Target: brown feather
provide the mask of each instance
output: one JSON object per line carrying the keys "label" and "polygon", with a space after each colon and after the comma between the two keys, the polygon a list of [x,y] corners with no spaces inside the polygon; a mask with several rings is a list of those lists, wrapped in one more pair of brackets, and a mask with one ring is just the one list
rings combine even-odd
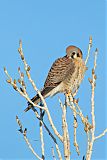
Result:
{"label": "brown feather", "polygon": [[[51,95],[55,95],[56,93],[61,92],[62,89],[60,88],[58,91],[56,88],[62,85],[59,84],[63,84],[60,82],[64,82],[65,84],[65,86],[61,86],[66,88],[63,89],[63,91],[70,88],[71,85],[71,87],[72,89],[74,85],[75,87],[74,81],[75,79],[74,74],[76,70],[74,69],[79,65],[75,66],[75,64],[76,64],[74,60],[67,56],[63,56],[65,57],[59,58],[53,63],[53,64],[49,72],[45,82],[44,85],[44,87],[42,91],[41,92],[42,96],[45,98]],[[38,94],[31,99],[35,104],[38,104],[41,100]],[[29,110],[29,108],[30,110],[32,106],[33,105],[28,102],[28,106],[25,110],[25,112]],[[66,86],[66,81],[68,83]],[[78,82],[79,81],[75,82],[78,83]],[[72,83],[71,81],[72,78]],[[68,84],[70,85],[69,87]]]}
{"label": "brown feather", "polygon": [[[55,87],[48,87],[44,88],[41,92],[42,95],[45,99],[46,97],[46,95]],[[37,104],[42,101],[41,100],[41,99],[38,94],[32,98],[31,101],[36,104]],[[30,109],[32,108],[32,104],[29,102],[28,101],[28,106],[24,111],[26,112]]]}
{"label": "brown feather", "polygon": [[50,87],[48,86],[53,87],[55,87],[59,85],[66,77],[66,76],[70,70],[71,73],[73,73],[75,69],[75,65],[72,60],[73,59],[70,59],[66,56],[62,57],[64,58],[60,58],[55,61],[52,66],[49,72],[45,82],[44,87]]}

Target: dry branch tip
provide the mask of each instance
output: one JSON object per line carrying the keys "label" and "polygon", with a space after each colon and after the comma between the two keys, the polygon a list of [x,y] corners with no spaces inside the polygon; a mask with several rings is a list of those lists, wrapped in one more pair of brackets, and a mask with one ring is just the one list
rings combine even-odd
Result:
{"label": "dry branch tip", "polygon": [[20,67],[18,67],[18,72],[20,72]]}
{"label": "dry branch tip", "polygon": [[25,136],[26,136],[27,130],[27,128],[25,128],[23,133],[24,135]]}
{"label": "dry branch tip", "polygon": [[90,78],[88,78],[88,80],[90,83],[91,85],[92,83],[92,79]]}
{"label": "dry branch tip", "polygon": [[7,83],[11,83],[11,79],[7,79],[6,81]]}
{"label": "dry branch tip", "polygon": [[30,71],[31,67],[29,65],[27,68],[27,71]]}
{"label": "dry branch tip", "polygon": [[19,79],[18,80],[18,81],[21,85],[21,80]]}
{"label": "dry branch tip", "polygon": [[23,133],[23,128],[21,123],[17,115],[16,116],[16,121],[20,128],[18,131],[21,133]]}
{"label": "dry branch tip", "polygon": [[92,48],[92,36],[90,36],[89,39],[89,43],[91,46]]}
{"label": "dry branch tip", "polygon": [[17,82],[15,78],[13,82],[14,84],[15,86]]}
{"label": "dry branch tip", "polygon": [[4,72],[6,72],[7,71],[5,66],[4,68]]}

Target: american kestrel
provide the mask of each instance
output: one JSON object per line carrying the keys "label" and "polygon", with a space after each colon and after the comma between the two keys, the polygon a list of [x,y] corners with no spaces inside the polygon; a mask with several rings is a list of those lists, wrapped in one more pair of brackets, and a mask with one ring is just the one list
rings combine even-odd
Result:
{"label": "american kestrel", "polygon": [[[41,91],[42,96],[45,98],[49,96],[52,96],[60,92],[65,93],[65,94],[71,92],[71,94],[75,93],[75,92],[78,88],[80,84],[83,79],[85,72],[87,68],[83,59],[82,58],[82,52],[78,47],[74,46],[68,46],[66,49],[66,54],[64,57],[60,58],[59,58],[53,63],[52,67],[51,67],[45,82],[44,84],[44,88]],[[38,104],[41,100],[38,94],[31,99],[35,104]],[[28,106],[25,110],[26,113],[32,106],[33,105],[28,102]]]}

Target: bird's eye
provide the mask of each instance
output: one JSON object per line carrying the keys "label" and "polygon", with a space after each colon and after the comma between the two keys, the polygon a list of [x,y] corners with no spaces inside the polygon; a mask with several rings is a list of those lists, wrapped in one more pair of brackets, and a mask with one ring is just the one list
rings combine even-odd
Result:
{"label": "bird's eye", "polygon": [[71,54],[71,58],[74,59],[74,55],[77,53],[73,52]]}
{"label": "bird's eye", "polygon": [[80,57],[79,53],[77,53],[77,57]]}
{"label": "bird's eye", "polygon": [[72,52],[72,55],[75,55],[75,52]]}

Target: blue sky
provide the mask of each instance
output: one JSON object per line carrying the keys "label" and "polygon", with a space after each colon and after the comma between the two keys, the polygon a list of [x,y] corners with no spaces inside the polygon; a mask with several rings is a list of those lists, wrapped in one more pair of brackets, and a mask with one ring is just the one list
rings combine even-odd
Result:
{"label": "blue sky", "polygon": [[[106,121],[106,101],[105,97],[106,83],[105,78],[106,80],[106,62],[105,64],[106,56],[106,24],[105,20],[106,16],[105,9],[106,1],[98,0],[92,0],[88,1],[84,0],[79,1],[75,0],[58,0],[60,1],[55,0],[50,2],[49,0],[41,1],[33,0],[29,1],[23,0],[4,0],[0,2],[0,78],[0,95],[1,99],[0,124],[0,158],[15,159],[34,158],[34,157],[26,145],[22,137],[18,132],[18,127],[15,120],[15,116],[18,115],[22,121],[24,126],[28,128],[28,137],[38,153],[40,154],[40,149],[38,129],[38,121],[36,120],[34,115],[31,111],[25,114],[23,111],[27,105],[25,100],[5,82],[6,77],[3,71],[3,67],[6,66],[12,77],[18,79],[17,68],[20,66],[23,70],[23,65],[21,61],[17,50],[19,45],[19,39],[22,39],[23,43],[23,48],[25,55],[27,61],[31,67],[31,74],[38,88],[42,88],[48,71],[54,60],[65,55],[66,46],[75,45],[81,48],[85,60],[90,34],[93,38],[93,45],[89,61],[87,65],[89,69],[86,74],[83,82],[79,90],[77,97],[80,97],[80,104],[84,114],[90,116],[90,101],[91,91],[88,79],[91,75],[91,70],[93,66],[93,53],[97,46],[99,52],[98,57],[96,75],[97,73],[97,85],[95,93],[95,101],[96,127],[96,135],[100,134],[107,126]],[[61,123],[59,117],[61,117],[61,113],[58,101],[58,96],[59,96],[64,100],[62,95],[57,95],[55,97],[46,99],[55,124],[61,133]],[[105,136],[94,144],[93,159],[107,159],[105,149],[106,147]],[[81,155],[80,160],[85,153],[86,149],[86,136],[83,132],[83,127],[81,123],[78,129],[78,139]],[[53,145],[49,137],[44,130],[45,134],[45,142],[50,143],[46,148],[47,159],[50,159],[51,153],[49,153]],[[72,126],[73,117],[71,112],[68,108],[67,115],[68,123]],[[35,93],[27,80],[28,88],[28,92],[31,98]],[[72,153],[72,158],[76,158],[75,148],[72,145],[71,149]],[[72,144],[72,137],[73,131],[70,132],[71,138],[71,146]],[[45,115],[45,120],[47,123],[47,118]]]}

